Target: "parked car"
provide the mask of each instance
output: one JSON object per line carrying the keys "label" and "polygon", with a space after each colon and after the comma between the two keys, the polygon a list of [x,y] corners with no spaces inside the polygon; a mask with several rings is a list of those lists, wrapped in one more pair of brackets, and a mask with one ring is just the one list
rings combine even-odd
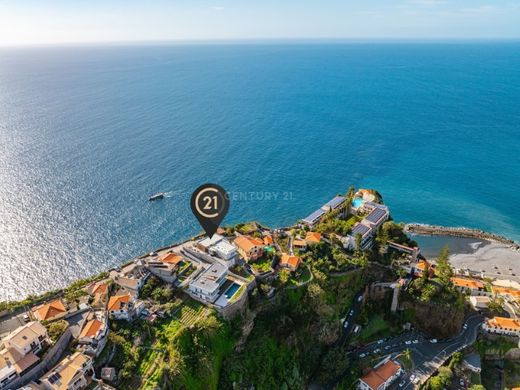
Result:
{"label": "parked car", "polygon": [[432,343],[436,343],[439,341],[435,338],[433,339],[431,339],[430,342]]}
{"label": "parked car", "polygon": [[22,318],[23,318],[23,321],[27,323],[28,322],[30,322],[30,317],[26,314],[24,314]]}
{"label": "parked car", "polygon": [[377,344],[381,344],[385,341],[382,339],[381,339],[377,341]]}
{"label": "parked car", "polygon": [[406,381],[403,381],[399,383],[399,387],[403,387],[406,383]]}
{"label": "parked car", "polygon": [[347,328],[349,324],[349,322],[347,321],[345,321],[343,326],[345,327],[343,328]]}
{"label": "parked car", "polygon": [[357,300],[359,302],[361,302],[363,298],[363,295],[360,295]]}
{"label": "parked car", "polygon": [[419,342],[416,338],[416,340],[413,340],[413,344],[417,344]]}
{"label": "parked car", "polygon": [[367,355],[365,353],[361,353],[359,356],[361,358],[363,358]]}
{"label": "parked car", "polygon": [[464,324],[463,327],[464,330],[468,329],[467,328],[467,324]]}
{"label": "parked car", "polygon": [[412,342],[408,340],[406,341],[405,342],[406,345],[410,345]]}

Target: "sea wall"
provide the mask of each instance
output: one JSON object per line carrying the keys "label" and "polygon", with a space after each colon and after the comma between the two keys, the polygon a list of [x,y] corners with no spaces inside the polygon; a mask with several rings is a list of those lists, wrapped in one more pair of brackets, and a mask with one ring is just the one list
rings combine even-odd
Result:
{"label": "sea wall", "polygon": [[516,250],[520,250],[520,245],[511,240],[496,234],[483,231],[483,230],[460,227],[450,227],[422,224],[407,224],[403,227],[405,232],[423,235],[439,235],[472,238],[493,241],[507,245]]}

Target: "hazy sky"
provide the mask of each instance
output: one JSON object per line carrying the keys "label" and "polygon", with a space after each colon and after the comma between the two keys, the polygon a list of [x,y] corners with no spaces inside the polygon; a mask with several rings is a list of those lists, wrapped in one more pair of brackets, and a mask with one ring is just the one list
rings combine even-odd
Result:
{"label": "hazy sky", "polygon": [[397,38],[520,38],[520,0],[514,0],[358,0],[224,0],[218,1],[188,0],[0,0],[0,45],[10,45],[44,43],[170,40],[207,40],[295,38]]}

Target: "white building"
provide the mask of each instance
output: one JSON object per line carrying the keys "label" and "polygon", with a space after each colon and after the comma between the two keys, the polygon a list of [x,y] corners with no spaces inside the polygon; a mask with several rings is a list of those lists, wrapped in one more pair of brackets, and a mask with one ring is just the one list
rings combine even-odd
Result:
{"label": "white building", "polygon": [[128,293],[110,297],[107,307],[108,312],[110,317],[117,320],[122,320],[131,321],[139,315],[139,305],[136,304],[136,300]]}
{"label": "white building", "polygon": [[402,371],[401,366],[397,363],[391,360],[387,360],[380,363],[375,367],[366,375],[359,379],[359,383],[358,388],[364,390],[383,390],[388,388],[393,382],[396,379],[401,375]]}
{"label": "white building", "polygon": [[[349,250],[360,249],[368,249],[372,244],[374,236],[374,231],[371,227],[366,225],[362,221],[361,223],[356,224],[349,235],[343,238],[342,242],[345,249],[351,249]],[[359,234],[361,237],[360,248],[356,248],[356,238]]]}
{"label": "white building", "polygon": [[237,250],[235,246],[222,236],[218,234],[214,234],[211,238],[207,237],[197,243],[197,247],[202,250],[212,255],[216,256],[225,261],[228,267],[234,266],[237,256]]}
{"label": "white building", "polygon": [[85,324],[79,336],[78,343],[80,349],[86,354],[93,357],[99,356],[107,343],[109,330],[108,319],[104,312],[99,311],[94,313],[92,317]]}
{"label": "white building", "polygon": [[114,270],[110,271],[110,278],[117,284],[127,290],[131,292],[133,296],[138,296],[139,291],[146,281],[149,276],[150,276],[150,272],[145,268],[142,260],[137,260],[123,267],[120,271]]}
{"label": "white building", "polygon": [[203,271],[189,285],[189,291],[194,297],[207,302],[213,303],[217,299],[220,288],[225,281],[228,271],[227,267],[221,263],[215,262],[208,268]]}
{"label": "white building", "polygon": [[35,355],[40,352],[45,345],[49,341],[46,328],[38,322],[31,322],[18,328],[7,336],[2,342],[2,346],[0,350],[0,390],[10,382],[19,376],[21,376],[37,363],[41,360]]}
{"label": "white building", "polygon": [[500,317],[494,317],[490,319],[486,319],[482,326],[482,329],[490,333],[506,335],[515,336],[520,336],[520,321],[512,318]]}

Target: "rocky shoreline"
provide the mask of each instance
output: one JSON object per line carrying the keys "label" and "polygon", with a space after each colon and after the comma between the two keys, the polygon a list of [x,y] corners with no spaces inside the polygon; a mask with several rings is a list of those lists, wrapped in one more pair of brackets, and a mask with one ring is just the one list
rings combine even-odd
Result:
{"label": "rocky shoreline", "polygon": [[499,235],[483,231],[483,230],[460,227],[449,227],[425,224],[411,223],[404,226],[404,232],[422,235],[435,235],[450,236],[481,239],[504,244],[510,247],[511,249],[519,251],[520,249],[520,245],[512,240]]}

